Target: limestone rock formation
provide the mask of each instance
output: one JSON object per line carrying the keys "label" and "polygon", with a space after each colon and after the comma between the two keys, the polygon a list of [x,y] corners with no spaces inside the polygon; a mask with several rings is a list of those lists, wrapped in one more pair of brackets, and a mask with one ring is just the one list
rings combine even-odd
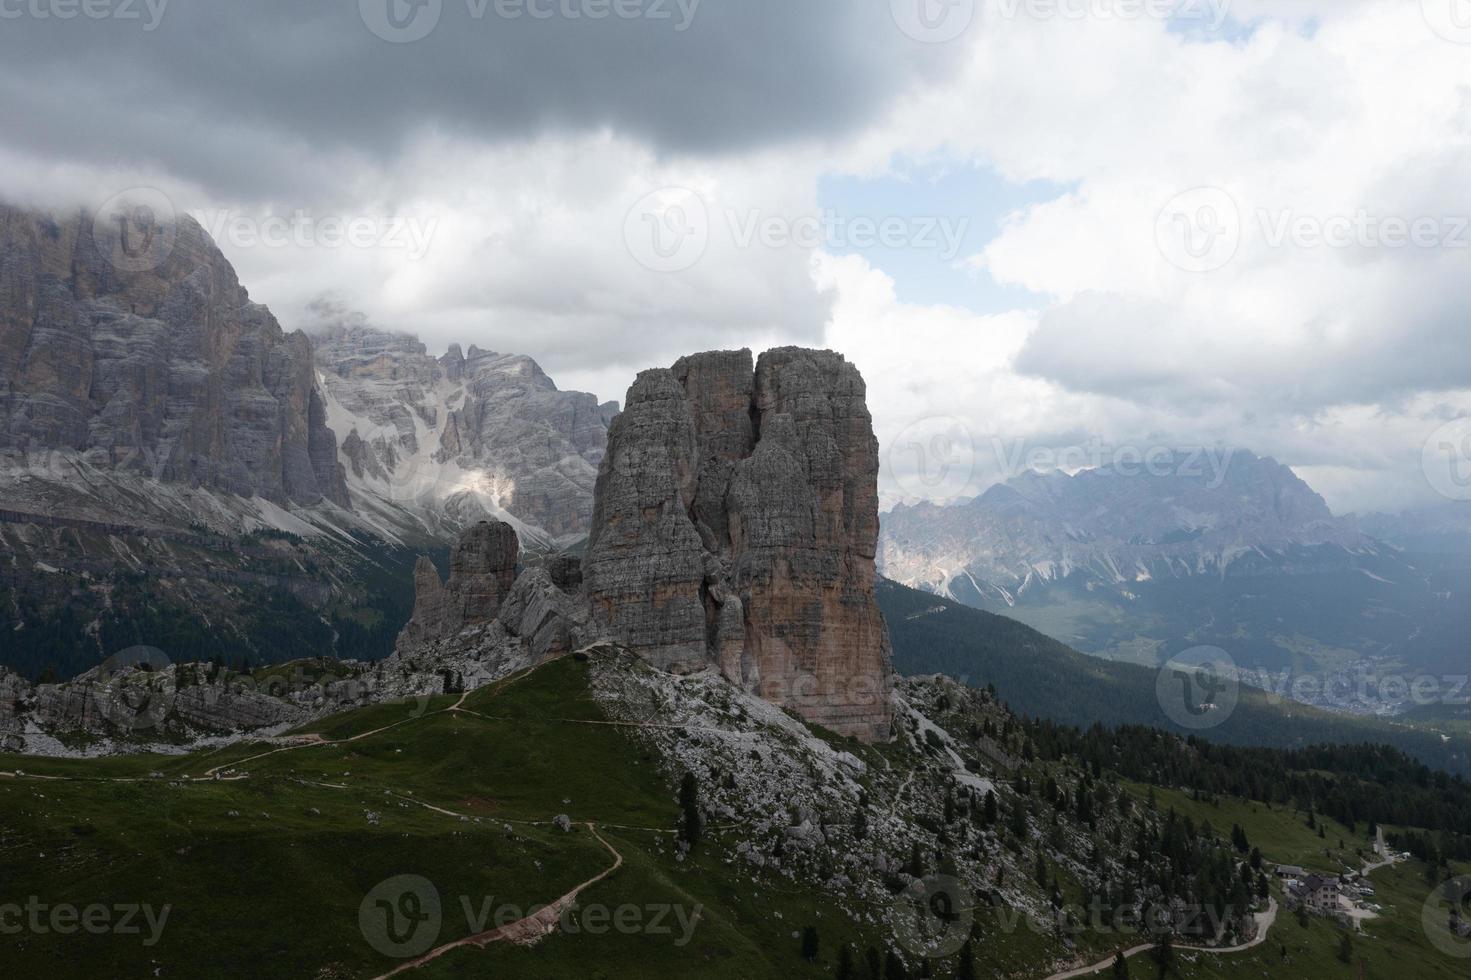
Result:
{"label": "limestone rock formation", "polygon": [[[350,684],[290,686],[282,676],[277,688],[256,685],[250,676],[222,675],[216,680],[207,664],[162,665],[146,672],[133,666],[102,665],[65,682],[33,685],[0,667],[0,750],[43,755],[106,754],[116,750],[138,749],[149,744],[174,745],[204,736],[224,741],[247,733],[280,732],[330,712],[364,703],[374,692],[363,688],[348,690]],[[66,743],[82,732],[89,736],[83,749],[69,749]],[[340,663],[344,670],[362,669],[357,665]]]}
{"label": "limestone rock formation", "polygon": [[487,516],[514,524],[526,549],[547,550],[587,534],[594,485],[615,404],[599,405],[593,395],[560,390],[530,357],[483,351],[471,345],[467,356],[457,344],[436,360],[416,338],[372,328],[360,316],[323,305],[316,311],[322,322],[314,333],[317,363],[322,372],[332,426],[341,438],[350,491],[363,504],[381,502],[408,513],[434,531],[451,535]]}
{"label": "limestone rock formation", "polygon": [[514,529],[502,522],[485,521],[472,526],[462,534],[451,554],[451,571],[448,582],[442,582],[438,571],[429,557],[420,557],[415,569],[415,604],[411,620],[400,637],[399,648],[420,644],[429,639],[456,636],[468,627],[483,626],[496,618],[503,598],[510,592],[516,577],[519,545]]}
{"label": "limestone rock formation", "polygon": [[451,557],[451,576],[443,583],[430,558],[421,558],[415,572],[415,606],[412,619],[400,636],[394,660],[401,662],[413,661],[459,675],[470,686],[506,672],[572,652],[588,638],[586,606],[565,556],[554,556],[540,565],[517,572],[519,548],[514,528],[502,522],[480,522],[463,532]]}
{"label": "limestone rock formation", "polygon": [[499,620],[511,635],[519,637],[534,661],[538,662],[573,652],[584,638],[586,617],[581,598],[565,591],[556,584],[546,568],[532,568],[526,570],[516,581],[500,610]]}
{"label": "limestone rock formation", "polygon": [[750,351],[707,353],[681,359],[672,369],[643,371],[628,393],[627,407],[611,426],[608,449],[599,473],[591,533],[584,561],[584,579],[593,615],[619,638],[659,668],[683,673],[714,664],[732,681],[839,733],[877,741],[889,734],[889,637],[874,597],[878,455],[861,375],[836,353],[785,348],[764,353],[753,368]]}
{"label": "limestone rock formation", "polygon": [[499,610],[502,599],[509,593],[516,578],[519,544],[514,529],[502,522],[485,521],[472,526],[463,533],[452,554],[450,583],[462,602],[461,613],[464,624],[476,625],[493,619]]}
{"label": "limestone rock formation", "polygon": [[334,435],[326,425],[326,408],[315,382],[311,344],[303,333],[286,334],[266,307],[252,302],[227,261],[199,224],[186,217],[167,224],[141,214],[128,214],[118,230],[86,213],[51,215],[0,206],[0,448],[22,453],[59,452],[84,457],[89,466],[123,470],[160,481],[260,497],[280,505],[311,505],[325,499],[347,507],[348,500]]}

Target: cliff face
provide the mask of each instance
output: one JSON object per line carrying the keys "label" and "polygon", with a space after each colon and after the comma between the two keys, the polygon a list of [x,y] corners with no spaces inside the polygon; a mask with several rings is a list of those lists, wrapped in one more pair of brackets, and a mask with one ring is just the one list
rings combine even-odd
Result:
{"label": "cliff face", "polygon": [[764,353],[753,369],[750,351],[706,353],[683,359],[671,369],[644,371],[629,391],[626,410],[613,423],[598,482],[583,576],[594,615],[657,667],[682,673],[715,663],[732,681],[839,733],[877,740],[888,735],[890,673],[887,631],[874,599],[878,455],[861,376],[837,354],[789,348]]}
{"label": "cliff face", "polygon": [[267,499],[280,505],[311,505],[326,499],[347,507],[348,499],[334,434],[327,428],[325,406],[315,386],[311,344],[303,333],[285,334],[267,308],[251,302],[231,267],[201,227],[187,217],[168,227],[134,215],[114,229],[82,213],[54,216],[0,207],[0,448],[30,453],[57,451],[83,454],[90,466],[119,469],[160,480]]}

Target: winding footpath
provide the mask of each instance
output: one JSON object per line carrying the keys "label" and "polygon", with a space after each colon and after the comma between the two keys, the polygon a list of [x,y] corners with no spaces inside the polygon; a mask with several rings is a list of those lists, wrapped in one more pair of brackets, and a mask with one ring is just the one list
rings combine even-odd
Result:
{"label": "winding footpath", "polygon": [[614,856],[614,863],[599,874],[585,881],[533,914],[512,923],[441,945],[417,958],[404,963],[374,980],[383,980],[418,968],[453,950],[472,946],[481,949],[495,942],[507,942],[524,945],[533,943],[555,931],[564,913],[571,908],[580,894],[588,888],[604,880],[618,870],[624,861],[622,855],[598,833],[594,823],[586,823],[588,830]]}
{"label": "winding footpath", "polygon": [[[1256,938],[1247,943],[1234,946],[1217,948],[1177,945],[1173,948],[1177,951],[1202,952],[1216,954],[1233,954],[1247,951],[1264,943],[1276,919],[1278,908],[1275,898],[1269,898],[1268,910],[1256,915],[1258,930]],[[1118,954],[1116,952],[1095,964],[1051,975],[1047,980],[1064,980],[1096,974],[1112,967]],[[1145,943],[1123,951],[1125,960],[1156,948],[1156,943]]]}

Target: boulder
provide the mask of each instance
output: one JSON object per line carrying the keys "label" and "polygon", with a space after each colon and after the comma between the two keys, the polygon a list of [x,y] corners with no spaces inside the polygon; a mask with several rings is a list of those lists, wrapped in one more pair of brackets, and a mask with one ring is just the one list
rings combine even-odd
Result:
{"label": "boulder", "polygon": [[565,592],[556,585],[545,568],[533,568],[526,571],[515,582],[500,610],[499,620],[512,635],[519,637],[535,661],[539,662],[568,654],[578,648],[586,638],[586,611],[580,599]]}

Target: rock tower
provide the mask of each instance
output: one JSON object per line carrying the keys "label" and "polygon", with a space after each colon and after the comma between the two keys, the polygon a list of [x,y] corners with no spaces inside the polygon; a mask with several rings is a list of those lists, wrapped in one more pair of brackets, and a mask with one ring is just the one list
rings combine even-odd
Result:
{"label": "rock tower", "polygon": [[878,448],[857,369],[834,352],[784,348],[767,352],[753,365],[751,351],[711,352],[683,358],[671,368],[643,371],[628,392],[626,410],[613,422],[597,482],[591,533],[583,564],[583,579],[594,618],[659,668],[679,673],[716,665],[730,680],[833,731],[873,741],[890,734],[890,654],[887,630],[875,600]]}

